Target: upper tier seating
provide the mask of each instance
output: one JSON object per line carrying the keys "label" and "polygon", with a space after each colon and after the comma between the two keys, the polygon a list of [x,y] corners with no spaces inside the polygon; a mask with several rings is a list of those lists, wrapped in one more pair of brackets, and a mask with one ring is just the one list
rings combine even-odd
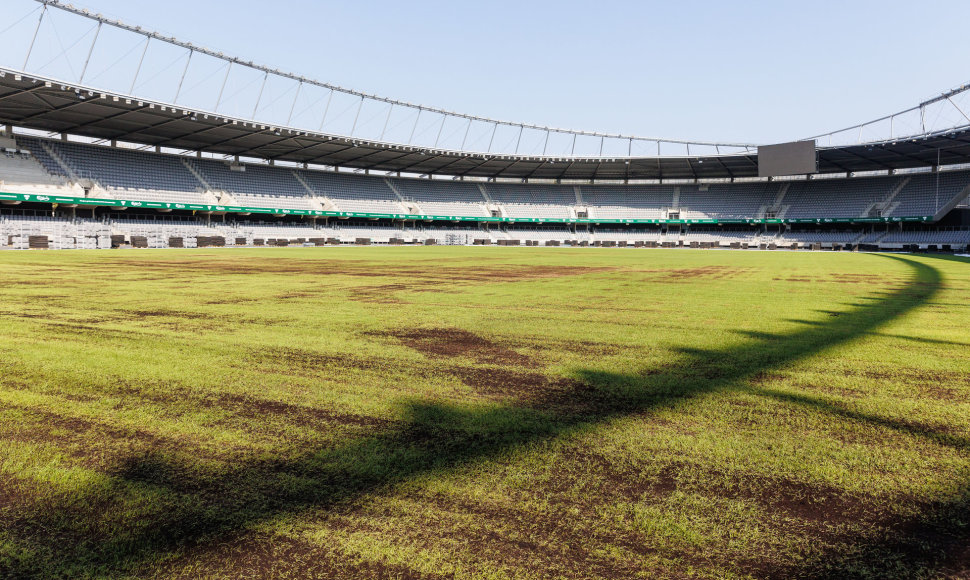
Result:
{"label": "upper tier seating", "polygon": [[911,179],[900,191],[894,200],[899,204],[891,214],[895,216],[934,216],[940,208],[962,192],[966,194],[966,189],[970,183],[970,172],[962,171],[942,171],[935,174],[921,174],[913,175]]}
{"label": "upper tier seating", "polygon": [[393,179],[392,182],[405,199],[413,199],[418,205],[424,215],[486,217],[490,215],[486,207],[484,198],[477,184],[441,180]]}
{"label": "upper tier seating", "polygon": [[779,188],[776,183],[738,183],[734,184],[711,184],[706,188],[695,186],[681,186],[678,208],[681,208],[680,218],[685,219],[744,219],[754,217],[763,217],[763,211],[773,203]]}
{"label": "upper tier seating", "polygon": [[597,186],[584,186],[580,187],[583,200],[588,205],[590,218],[611,219],[662,219],[666,217],[666,210],[673,207],[673,201],[675,186],[613,186],[609,185]]}
{"label": "upper tier seating", "polygon": [[[204,187],[183,164],[181,157],[102,146],[98,146],[61,141],[45,141],[48,147],[81,179],[90,179],[116,197],[146,201],[161,201],[187,203],[208,203],[203,195]],[[43,149],[38,140],[32,150]],[[52,158],[48,162],[60,167]]]}
{"label": "upper tier seating", "polygon": [[543,218],[566,219],[573,217],[570,207],[576,205],[576,195],[572,187],[549,185],[515,184],[500,183],[489,183],[484,186],[489,195],[494,202],[504,207],[506,217],[527,218]]}
{"label": "upper tier seating", "polygon": [[187,160],[203,177],[211,187],[229,192],[240,205],[256,207],[275,207],[287,209],[314,209],[309,197],[309,193],[297,179],[290,169],[253,164],[243,165],[244,171],[233,170],[226,162],[198,159]]}
{"label": "upper tier seating", "polygon": [[381,177],[302,170],[298,172],[316,194],[330,199],[339,211],[374,213],[405,214],[406,210],[401,204],[398,197]]}
{"label": "upper tier seating", "polygon": [[790,219],[827,217],[838,218],[865,217],[872,206],[887,199],[893,189],[901,183],[901,177],[877,177],[875,178],[860,178],[848,180],[821,179],[792,182],[782,205],[789,207],[783,217]]}
{"label": "upper tier seating", "polygon": [[49,193],[56,192],[71,195],[71,189],[64,177],[49,173],[37,158],[26,152],[18,152],[2,151],[0,155],[0,191],[15,193]]}
{"label": "upper tier seating", "polygon": [[766,210],[776,212],[776,217],[791,219],[855,218],[876,216],[907,217],[932,216],[968,193],[970,170],[843,179],[818,179],[784,182],[633,185],[569,185],[392,178],[254,164],[244,165],[245,171],[234,171],[226,161],[173,155],[73,142],[17,136],[15,145],[31,154],[0,150],[0,182],[13,193],[22,192],[80,195],[81,187],[94,186],[87,195],[143,201],[229,205],[234,202],[220,192],[229,193],[236,205],[299,210],[324,210],[398,215],[415,214],[450,216],[487,217],[494,210],[513,218],[567,219],[578,217],[577,211],[587,210],[592,220],[663,219],[678,211],[682,219],[753,219],[765,217]]}

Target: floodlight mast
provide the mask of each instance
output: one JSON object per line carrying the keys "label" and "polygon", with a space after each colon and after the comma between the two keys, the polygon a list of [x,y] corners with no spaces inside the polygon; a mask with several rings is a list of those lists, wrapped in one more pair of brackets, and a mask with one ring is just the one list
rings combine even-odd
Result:
{"label": "floodlight mast", "polygon": [[[758,146],[750,143],[723,143],[638,136],[603,132],[577,130],[501,120],[455,112],[440,108],[421,105],[362,92],[307,78],[303,76],[247,61],[152,31],[94,14],[84,9],[56,0],[34,0],[44,6],[35,34],[35,39],[47,8],[51,7],[86,18],[98,21],[100,27],[104,24],[143,36],[147,38],[129,93],[133,92],[151,40],[157,40],[187,50],[189,54],[179,85],[176,100],[181,93],[182,86],[194,53],[201,54],[264,73],[264,80],[253,115],[253,121],[257,121],[256,117],[267,79],[270,75],[295,81],[301,85],[309,85],[331,90],[330,100],[335,92],[361,98],[358,115],[365,101],[373,101],[417,111],[419,120],[422,112],[442,115],[447,118],[457,118],[469,121],[469,131],[471,123],[494,124],[492,139],[499,125],[518,129],[517,149],[521,142],[522,133],[526,130],[537,131],[541,133],[570,135],[574,136],[573,153],[575,149],[575,138],[579,136],[601,138],[601,154],[604,140],[657,143],[658,149],[661,143],[688,146],[726,147],[750,152]],[[415,132],[413,129],[407,145],[412,145]],[[321,127],[325,122],[329,104],[329,99]]]}

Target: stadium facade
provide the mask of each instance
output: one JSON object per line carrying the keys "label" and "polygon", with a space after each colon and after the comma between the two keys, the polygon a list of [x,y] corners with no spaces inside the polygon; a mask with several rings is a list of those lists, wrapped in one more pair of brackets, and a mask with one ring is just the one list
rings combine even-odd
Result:
{"label": "stadium facade", "polygon": [[[970,190],[970,121],[958,102],[970,87],[962,87],[890,116],[815,138],[816,173],[760,178],[758,147],[752,144],[694,142],[568,130],[476,117],[366,94],[249,63],[47,0],[38,3],[39,17],[22,67],[0,66],[0,247],[102,248],[127,244],[144,247],[352,243],[410,243],[807,248],[849,247],[965,250],[970,242],[967,200]],[[76,80],[27,72],[45,18],[55,11],[92,24],[93,38]],[[104,26],[145,40],[129,91],[95,87],[83,82]],[[153,42],[187,52],[173,99],[132,94]],[[195,57],[223,62],[214,108],[188,104],[182,89]],[[251,117],[227,114],[225,88],[240,68],[257,75]],[[267,84],[292,82],[292,103],[277,117],[258,115]],[[322,118],[316,130],[293,116],[310,90],[324,91]],[[324,131],[334,99],[351,99],[344,109],[353,123],[342,131]],[[940,109],[960,113],[947,126],[927,126],[926,118],[940,118]],[[403,115],[403,133],[394,139],[395,115]],[[360,117],[378,118],[366,132]],[[500,130],[512,138],[495,142]],[[361,114],[374,106],[378,114]]]}

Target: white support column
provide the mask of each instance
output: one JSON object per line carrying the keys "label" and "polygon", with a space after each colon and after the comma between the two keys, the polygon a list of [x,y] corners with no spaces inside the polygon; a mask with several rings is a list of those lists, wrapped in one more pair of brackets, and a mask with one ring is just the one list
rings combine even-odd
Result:
{"label": "white support column", "polygon": [[334,93],[334,89],[330,89],[330,93],[328,99],[320,125],[318,130],[322,132],[327,117]]}
{"label": "white support column", "polygon": [[252,117],[251,115],[252,120],[256,120],[256,116],[258,112],[258,110],[264,91],[268,78],[269,74],[270,73],[266,72],[259,92],[256,103],[254,107]]}
{"label": "white support column", "polygon": [[302,79],[299,83],[288,117],[286,125],[290,127],[293,114],[295,110],[296,105],[302,89],[303,82]]}
{"label": "white support column", "polygon": [[220,90],[213,112],[218,112],[219,105],[220,105],[229,76],[234,62],[230,61],[227,68],[227,71],[222,84]]}
{"label": "white support column", "polygon": [[184,80],[187,74],[192,58],[194,54],[194,50],[190,49],[186,64],[181,77],[173,103],[177,105],[178,98],[180,95],[181,90],[183,86]]}
{"label": "white support column", "polygon": [[94,38],[90,47],[78,81],[79,84],[83,84],[84,78],[97,41],[99,37],[103,22],[99,21],[95,34]]}
{"label": "white support column", "polygon": [[25,71],[27,70],[27,66],[30,57],[37,37],[42,23],[47,10],[47,5],[45,4],[42,10],[33,36],[30,44],[28,50],[22,69]]}
{"label": "white support column", "polygon": [[408,142],[409,146],[412,143],[414,136],[416,130],[421,116],[422,110],[419,106],[415,122],[412,129]]}
{"label": "white support column", "polygon": [[141,69],[151,41],[151,37],[147,37],[146,42],[133,78],[131,86],[128,92],[129,94],[133,94],[138,77]]}
{"label": "white support column", "polygon": [[391,116],[394,106],[393,102],[389,108],[385,123],[380,136],[379,141],[383,141],[386,132]]}
{"label": "white support column", "polygon": [[441,123],[440,125],[434,145],[434,147],[437,147],[440,139],[447,116],[443,114]]}
{"label": "white support column", "polygon": [[461,148],[462,151],[464,151],[466,143],[472,122],[472,118],[468,118],[468,122],[462,143]]}
{"label": "white support column", "polygon": [[353,137],[365,99],[362,94],[359,104],[355,117],[351,132],[350,131],[350,136]]}

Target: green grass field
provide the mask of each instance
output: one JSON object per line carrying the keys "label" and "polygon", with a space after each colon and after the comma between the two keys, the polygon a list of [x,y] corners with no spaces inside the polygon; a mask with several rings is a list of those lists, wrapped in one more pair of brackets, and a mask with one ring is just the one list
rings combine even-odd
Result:
{"label": "green grass field", "polygon": [[720,578],[968,577],[970,568],[970,260],[944,257],[837,253],[485,248],[325,248],[295,249],[0,253],[0,577],[7,578]]}

